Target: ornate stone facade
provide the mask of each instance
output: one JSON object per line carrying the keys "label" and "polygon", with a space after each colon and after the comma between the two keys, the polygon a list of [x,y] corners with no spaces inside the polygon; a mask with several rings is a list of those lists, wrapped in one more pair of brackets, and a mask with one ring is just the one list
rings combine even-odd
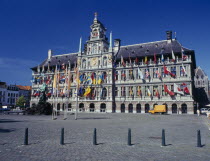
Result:
{"label": "ornate stone facade", "polygon": [[[112,33],[110,33],[109,43],[106,34],[106,29],[102,23],[95,17],[91,29],[89,40],[85,43],[84,51],[81,50],[81,41],[78,53],[73,53],[53,56],[50,49],[48,55],[48,59],[45,60],[37,67],[32,68],[34,77],[32,85],[32,90],[33,96],[31,100],[31,104],[38,102],[39,97],[37,91],[43,82],[47,83],[49,90],[53,89],[53,77],[55,77],[55,70],[59,69],[59,86],[57,90],[59,94],[53,96],[53,90],[49,96],[48,101],[59,110],[63,110],[66,106],[71,111],[75,111],[77,96],[74,94],[80,92],[78,99],[78,106],[79,112],[95,112],[138,113],[148,113],[148,110],[153,108],[154,104],[167,104],[167,113],[183,113],[194,114],[194,86],[193,82],[194,74],[194,70],[196,66],[195,61],[194,51],[183,47],[176,39],[172,39],[172,32],[167,32],[167,40],[125,46],[121,46],[120,39],[115,39],[113,48],[112,45]],[[71,72],[71,87],[67,92],[63,93],[67,76],[67,67]],[[75,72],[73,68],[78,67],[80,76],[80,88],[76,90]],[[85,93],[90,86],[91,91],[86,95]]]}

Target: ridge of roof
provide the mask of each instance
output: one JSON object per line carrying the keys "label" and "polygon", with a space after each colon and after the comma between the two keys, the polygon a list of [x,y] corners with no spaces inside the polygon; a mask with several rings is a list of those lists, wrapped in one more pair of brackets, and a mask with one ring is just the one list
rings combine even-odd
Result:
{"label": "ridge of roof", "polygon": [[52,55],[52,57],[62,56],[74,54],[78,54],[78,52],[74,53],[70,53],[57,55]]}
{"label": "ridge of roof", "polygon": [[[127,47],[134,46],[143,45],[155,43],[166,42],[168,41],[166,40],[159,40],[161,41],[148,42],[144,43],[136,44],[131,45],[121,46],[122,48]],[[175,40],[174,38],[173,40]]]}

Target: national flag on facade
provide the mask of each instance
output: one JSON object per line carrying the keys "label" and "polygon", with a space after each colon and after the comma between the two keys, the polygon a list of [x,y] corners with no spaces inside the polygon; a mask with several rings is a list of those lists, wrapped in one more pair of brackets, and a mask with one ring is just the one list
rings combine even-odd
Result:
{"label": "national flag on facade", "polygon": [[159,73],[158,69],[154,72],[157,74],[158,78],[161,78],[161,74]]}
{"label": "national flag on facade", "polygon": [[142,96],[141,89],[141,87],[139,85],[137,89],[138,96]]}
{"label": "national flag on facade", "polygon": [[183,49],[184,48],[181,48],[182,58],[182,60],[186,60],[188,57],[189,56],[185,55],[185,53]]}
{"label": "national flag on facade", "polygon": [[170,96],[174,96],[175,95],[174,92],[170,91],[167,86],[168,85],[164,85],[164,91],[170,95]]}
{"label": "national flag on facade", "polygon": [[160,93],[159,95],[158,89],[156,89],[156,93],[155,94],[158,99],[160,98]]}
{"label": "national flag on facade", "polygon": [[146,76],[146,78],[149,78],[150,75],[148,70],[146,70],[146,74],[145,72]]}
{"label": "national flag on facade", "polygon": [[156,53],[154,53],[154,64],[157,64],[157,60]]}
{"label": "national flag on facade", "polygon": [[91,90],[90,86],[88,86],[85,90],[84,96],[88,96],[90,94]]}
{"label": "national flag on facade", "polygon": [[137,57],[136,56],[135,63],[137,66],[139,62],[139,61]]}
{"label": "national flag on facade", "polygon": [[169,74],[170,72],[164,64],[164,74]]}
{"label": "national flag on facade", "polygon": [[125,68],[126,65],[124,61],[122,54],[121,56],[121,63]]}
{"label": "national flag on facade", "polygon": [[178,85],[174,83],[174,92],[180,94],[180,95],[184,95],[183,91],[180,89]]}
{"label": "national flag on facade", "polygon": [[182,69],[181,70],[184,75],[186,75],[186,70],[183,64],[182,65]]}
{"label": "national flag on facade", "polygon": [[148,64],[148,60],[146,55],[145,60],[145,64],[149,65]]}
{"label": "national flag on facade", "polygon": [[188,88],[186,83],[182,83],[182,85],[181,86],[185,94],[190,94],[190,92]]}
{"label": "national flag on facade", "polygon": [[149,88],[148,87],[147,92],[148,96],[151,96],[151,93]]}
{"label": "national flag on facade", "polygon": [[139,68],[138,69],[138,76],[141,78],[139,79],[144,79],[144,76]]}
{"label": "national flag on facade", "polygon": [[173,50],[172,51],[172,61],[175,62],[176,60]]}

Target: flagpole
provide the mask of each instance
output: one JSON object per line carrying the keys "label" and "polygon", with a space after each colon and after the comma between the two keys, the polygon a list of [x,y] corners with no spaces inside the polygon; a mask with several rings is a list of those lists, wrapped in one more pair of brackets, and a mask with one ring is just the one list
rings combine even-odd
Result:
{"label": "flagpole", "polygon": [[78,85],[79,81],[78,79],[79,73],[79,68],[77,67],[76,73],[77,71],[76,76],[76,97],[77,95],[76,104],[76,109],[75,116],[75,120],[77,120],[78,106],[78,89],[79,83]]}

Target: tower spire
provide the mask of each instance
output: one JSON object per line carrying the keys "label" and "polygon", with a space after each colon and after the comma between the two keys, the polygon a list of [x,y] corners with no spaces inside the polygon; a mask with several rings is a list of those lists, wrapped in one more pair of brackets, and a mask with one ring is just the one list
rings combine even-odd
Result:
{"label": "tower spire", "polygon": [[98,15],[96,11],[94,14],[95,18],[94,16],[94,21],[98,20],[97,19],[97,17]]}
{"label": "tower spire", "polygon": [[110,33],[110,37],[109,50],[112,51],[112,30]]}
{"label": "tower spire", "polygon": [[81,53],[82,49],[82,37],[80,37],[79,49],[79,53]]}

